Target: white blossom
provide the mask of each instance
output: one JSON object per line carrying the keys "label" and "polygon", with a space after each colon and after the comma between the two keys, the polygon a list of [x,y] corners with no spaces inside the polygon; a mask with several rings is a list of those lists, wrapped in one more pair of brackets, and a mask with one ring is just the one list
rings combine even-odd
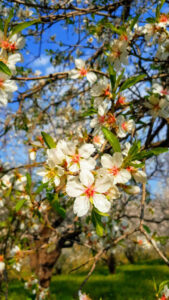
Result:
{"label": "white blossom", "polygon": [[104,213],[106,213],[109,211],[111,204],[107,199],[105,195],[103,195],[107,192],[111,185],[111,184],[107,177],[103,178],[94,178],[93,174],[91,172],[87,171],[82,171],[80,174],[80,181],[75,178],[68,181],[66,186],[66,190],[67,194],[71,197],[76,197],[73,208],[75,214],[76,214],[80,217],[84,216],[88,212],[90,207],[90,203],[94,205],[98,210]]}
{"label": "white blossom", "polygon": [[169,90],[166,88],[165,88],[161,85],[157,83],[154,83],[152,86],[152,92],[155,93],[159,94],[161,96],[166,97],[167,101],[169,101]]}
{"label": "white blossom", "polygon": [[9,76],[4,73],[0,72],[0,106],[6,106],[9,98],[11,98],[12,93],[16,91],[17,90],[17,86],[15,82],[15,81],[9,79]]}
{"label": "white blossom", "polygon": [[94,72],[92,72],[86,68],[85,63],[82,59],[75,59],[75,63],[76,69],[71,70],[69,74],[70,74],[70,78],[75,79],[86,77],[88,81],[92,84],[97,80],[97,77]]}
{"label": "white blossom", "polygon": [[3,32],[0,29],[0,46],[1,48],[9,51],[14,52],[18,50],[23,48],[25,44],[25,39],[19,35],[17,34],[15,34],[11,36],[11,33],[9,33],[9,37],[5,37]]}
{"label": "white blossom", "polygon": [[128,44],[129,43],[124,40],[122,40],[114,39],[110,46],[111,48],[109,56],[111,61],[114,63],[114,68],[118,70],[121,68],[121,65],[127,65],[128,63],[128,48],[129,50]]}
{"label": "white blossom", "polygon": [[118,137],[122,138],[126,136],[128,133],[132,133],[135,128],[135,124],[134,120],[131,119],[127,121],[124,117],[125,116],[119,115],[121,116],[118,116],[116,120],[116,124],[118,125],[117,132]]}
{"label": "white blossom", "polygon": [[149,109],[148,112],[153,118],[160,117],[164,118],[168,118],[169,114],[168,108],[168,103],[164,98],[160,99],[160,98],[154,95],[153,95],[149,97],[147,102],[144,103],[144,107],[145,106]]}
{"label": "white blossom", "polygon": [[96,162],[91,156],[95,151],[95,148],[93,144],[89,143],[83,144],[83,145],[79,147],[77,146],[72,142],[73,143],[70,142],[69,144],[65,144],[65,148],[64,146],[62,149],[65,155],[65,160],[67,164],[67,169],[71,171],[72,172],[76,172],[80,170],[86,169],[87,170],[92,170],[95,168]]}
{"label": "white blossom", "polygon": [[92,87],[91,92],[91,96],[94,97],[94,105],[97,109],[98,105],[102,104],[102,103],[105,98],[109,98],[111,97],[111,93],[110,84],[107,78],[105,78],[105,77],[101,79]]}
{"label": "white blossom", "polygon": [[111,180],[114,184],[119,183],[125,184],[126,183],[131,179],[131,175],[129,171],[123,168],[122,169],[123,158],[122,154],[118,152],[115,152],[112,157],[110,154],[104,154],[101,158],[101,163],[103,167],[103,174],[106,170],[106,173]]}

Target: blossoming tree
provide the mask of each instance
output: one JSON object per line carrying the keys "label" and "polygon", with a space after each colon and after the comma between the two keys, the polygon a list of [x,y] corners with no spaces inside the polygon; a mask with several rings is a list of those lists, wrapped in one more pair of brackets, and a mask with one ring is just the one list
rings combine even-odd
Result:
{"label": "blossoming tree", "polygon": [[[3,0],[1,6],[0,39],[0,83],[1,135],[2,160],[0,170],[1,177],[0,204],[1,208],[0,271],[7,284],[7,273],[12,268],[21,273],[24,262],[29,258],[32,274],[25,287],[31,287],[36,295],[37,299],[45,299],[49,292],[49,285],[53,269],[63,247],[71,247],[76,241],[85,243],[84,230],[95,231],[99,240],[104,239],[104,247],[97,248],[92,267],[80,289],[91,275],[97,263],[104,253],[132,235],[141,236],[145,244],[151,245],[165,262],[169,266],[168,260],[151,234],[144,215],[147,193],[146,185],[151,166],[156,164],[156,156],[168,151],[169,141],[169,97],[168,80],[169,36],[168,32],[169,16],[166,12],[167,1],[141,1],[125,1],[47,1]],[[126,207],[137,197],[138,205],[135,226],[123,226],[123,217]],[[38,57],[44,56],[44,39],[50,72],[42,74],[36,69],[34,49],[38,46]],[[70,28],[71,39],[67,41],[64,31]],[[118,234],[114,234],[117,224],[124,228]],[[10,142],[18,150],[12,155]],[[168,291],[166,286],[162,297],[168,297]],[[89,299],[85,295],[79,292],[80,299]]]}

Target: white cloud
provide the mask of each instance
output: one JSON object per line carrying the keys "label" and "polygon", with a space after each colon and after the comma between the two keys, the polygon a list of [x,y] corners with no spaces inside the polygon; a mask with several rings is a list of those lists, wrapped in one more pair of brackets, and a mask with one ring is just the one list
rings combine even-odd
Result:
{"label": "white cloud", "polygon": [[49,64],[50,62],[50,57],[48,56],[42,55],[42,56],[35,60],[35,62],[33,64],[34,67],[43,67]]}

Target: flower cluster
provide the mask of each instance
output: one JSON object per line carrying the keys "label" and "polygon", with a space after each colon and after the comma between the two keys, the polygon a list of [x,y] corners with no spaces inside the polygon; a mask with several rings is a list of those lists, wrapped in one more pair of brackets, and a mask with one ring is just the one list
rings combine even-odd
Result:
{"label": "flower cluster", "polygon": [[161,298],[160,296],[159,300],[168,300],[169,298],[169,289],[167,285],[165,285],[161,293]]}
{"label": "flower cluster", "polygon": [[[16,63],[21,62],[22,60],[22,56],[18,51],[25,46],[25,41],[23,37],[19,36],[16,34],[12,35],[12,33],[9,33],[9,36],[6,36],[0,29],[0,61],[4,63],[9,69],[11,72],[11,74],[15,75],[16,71]],[[6,106],[9,98],[11,98],[12,93],[16,91],[17,90],[17,86],[14,80],[11,80],[9,75],[1,71],[0,72],[0,106]]]}

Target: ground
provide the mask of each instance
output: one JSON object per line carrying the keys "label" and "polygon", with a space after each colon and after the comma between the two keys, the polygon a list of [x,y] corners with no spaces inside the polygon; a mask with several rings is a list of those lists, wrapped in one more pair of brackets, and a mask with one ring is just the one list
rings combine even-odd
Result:
{"label": "ground", "polygon": [[[157,285],[163,281],[169,279],[169,268],[166,266],[158,263],[154,264],[149,264],[145,263],[134,265],[128,265],[118,266],[116,275],[110,275],[106,267],[98,268],[93,275],[89,280],[85,286],[83,290],[94,300],[151,300],[155,299],[154,282],[155,281]],[[50,300],[73,300],[76,293],[81,283],[85,277],[83,272],[79,274],[59,275],[53,277],[51,285],[51,295]],[[15,280],[10,283],[9,290],[9,300],[28,300],[35,298],[26,293],[23,287],[23,283]],[[2,297],[1,300],[6,299]]]}

